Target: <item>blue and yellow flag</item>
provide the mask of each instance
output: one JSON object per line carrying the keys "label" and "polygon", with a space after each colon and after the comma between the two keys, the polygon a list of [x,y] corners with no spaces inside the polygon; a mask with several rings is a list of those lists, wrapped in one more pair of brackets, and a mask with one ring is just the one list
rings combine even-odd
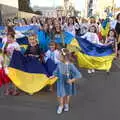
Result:
{"label": "blue and yellow flag", "polygon": [[88,55],[93,56],[99,57],[106,56],[113,54],[113,49],[112,45],[107,45],[109,46],[104,45],[94,44],[91,42],[87,40],[80,37],[76,37],[77,41],[78,40],[81,50],[83,53]]}
{"label": "blue and yellow flag", "polygon": [[[26,57],[22,55],[19,51],[14,51],[11,62],[9,66],[9,71],[8,75],[11,80],[15,85],[16,86],[23,91],[29,93],[29,94],[33,94],[39,91],[43,88],[48,85],[50,85],[54,84],[57,79],[58,78],[49,79],[48,76],[49,75],[44,65],[37,59],[33,57]],[[50,64],[52,65],[51,62]]]}
{"label": "blue and yellow flag", "polygon": [[105,70],[109,71],[109,70],[111,67],[113,59],[114,59],[115,55],[112,49],[112,46],[97,45],[92,43],[85,39],[83,39],[79,37],[76,38],[78,39],[81,50],[82,51],[76,51],[75,54],[77,56],[77,60],[79,67],[87,68],[90,69]]}
{"label": "blue and yellow flag", "polygon": [[58,36],[55,36],[55,42],[58,44],[66,44],[67,48],[71,50],[72,51],[74,51],[74,48],[79,48],[79,45],[77,40],[76,40],[74,36],[67,32],[64,32]]}
{"label": "blue and yellow flag", "polygon": [[43,51],[47,51],[49,46],[50,40],[50,38],[46,32],[42,30],[40,30],[40,32],[39,30],[37,34],[38,36],[38,40],[41,47]]}
{"label": "blue and yellow flag", "polygon": [[107,17],[101,24],[101,32],[102,36],[107,36],[110,29],[110,25],[109,20]]}

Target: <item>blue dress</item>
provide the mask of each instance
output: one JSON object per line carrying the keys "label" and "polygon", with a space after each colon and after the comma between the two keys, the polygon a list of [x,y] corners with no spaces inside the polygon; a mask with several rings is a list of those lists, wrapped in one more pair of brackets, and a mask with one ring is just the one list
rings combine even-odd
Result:
{"label": "blue dress", "polygon": [[81,78],[81,74],[77,69],[72,63],[66,64],[65,64],[61,62],[60,62],[57,67],[53,74],[58,77],[57,86],[57,95],[58,97],[71,96],[76,94],[76,87],[74,83],[70,84],[66,82],[70,79],[74,79],[73,78],[77,79]]}

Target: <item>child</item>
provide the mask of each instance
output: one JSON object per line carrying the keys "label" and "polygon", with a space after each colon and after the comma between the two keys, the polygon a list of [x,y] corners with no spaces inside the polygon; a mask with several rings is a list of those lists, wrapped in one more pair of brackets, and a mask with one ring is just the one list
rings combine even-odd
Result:
{"label": "child", "polygon": [[68,50],[64,48],[61,51],[61,58],[60,62],[57,67],[53,74],[54,76],[50,77],[53,78],[55,76],[57,76],[58,77],[57,86],[57,94],[59,105],[57,112],[57,114],[61,114],[64,108],[64,112],[65,110],[66,112],[70,110],[69,109],[70,96],[74,95],[76,90],[74,82],[78,79],[82,78],[81,77],[81,76],[80,72],[77,69],[71,62],[70,54]]}
{"label": "child", "polygon": [[75,36],[75,30],[74,21],[72,17],[70,17],[68,21],[68,25],[66,29],[68,29],[66,31],[74,36]]}
{"label": "child", "polygon": [[[11,60],[14,50],[16,50],[20,51],[20,47],[18,43],[17,43],[15,39],[15,35],[11,33],[8,33],[7,36],[7,42],[5,44],[3,49],[5,54],[5,68],[6,72],[8,72],[7,69],[8,65],[9,67],[10,61]],[[17,90],[16,92],[16,88],[14,85],[14,90],[12,94],[13,95],[18,95]]]}
{"label": "child", "polygon": [[43,57],[42,50],[41,50],[37,41],[37,36],[35,34],[31,34],[33,35],[30,35],[28,41],[29,39],[29,44],[26,51],[25,51],[24,55],[26,56],[30,56],[35,57],[41,61],[43,62]]}
{"label": "child", "polygon": [[98,37],[97,32],[97,28],[93,25],[94,26],[90,26],[89,31],[84,35],[80,37],[85,38],[89,41],[95,44],[101,44]]}
{"label": "child", "polygon": [[3,56],[1,48],[0,50],[0,87],[3,85],[5,85],[5,89],[4,93],[5,95],[9,95],[8,85],[10,81],[10,80],[6,74],[4,64],[4,57]]}
{"label": "child", "polygon": [[[58,49],[57,50],[57,46],[55,42],[51,41],[49,45],[49,49],[45,54],[45,58],[44,56],[45,61],[46,65],[45,63],[46,67],[46,68],[50,76],[52,75],[54,70],[55,70],[56,66],[60,61],[59,58],[60,60],[60,53]],[[53,90],[53,85],[52,87],[51,85],[49,90],[52,92]],[[52,62],[49,63],[49,61],[51,61],[52,59]]]}
{"label": "child", "polygon": [[59,61],[60,57],[60,53],[58,49],[57,50],[57,46],[56,43],[52,41],[52,43],[51,41],[49,45],[49,49],[45,54],[45,60],[46,62],[49,58],[50,59],[56,64],[57,64],[61,61]]}
{"label": "child", "polygon": [[[85,38],[92,43],[97,44],[103,44],[101,43],[100,43],[97,33],[97,28],[93,25],[89,28],[89,32],[88,32],[84,35],[80,37]],[[90,69],[89,68],[88,73],[94,73],[96,71],[94,69]]]}
{"label": "child", "polygon": [[116,33],[114,29],[111,29],[108,33],[107,40],[106,38],[105,45],[112,45],[114,51],[117,57],[117,38]]}

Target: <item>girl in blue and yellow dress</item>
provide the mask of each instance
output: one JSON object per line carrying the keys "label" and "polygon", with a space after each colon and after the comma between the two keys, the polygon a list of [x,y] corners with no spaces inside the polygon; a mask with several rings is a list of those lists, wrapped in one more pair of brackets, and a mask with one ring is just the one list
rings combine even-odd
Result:
{"label": "girl in blue and yellow dress", "polygon": [[114,52],[116,55],[117,57],[117,38],[116,31],[114,29],[110,29],[112,30],[109,30],[107,38],[105,42],[105,45],[112,45],[112,48]]}
{"label": "girl in blue and yellow dress", "polygon": [[75,95],[76,93],[75,81],[81,78],[81,74],[80,73],[74,65],[73,63],[72,65],[70,54],[68,49],[64,48],[62,49],[61,50],[61,58],[60,62],[57,67],[53,74],[54,75],[50,78],[54,78],[52,77],[56,76],[58,77],[57,84],[57,94],[59,105],[57,112],[57,114],[61,114],[64,108],[64,112],[65,110],[66,112],[70,110],[69,109],[70,96]]}

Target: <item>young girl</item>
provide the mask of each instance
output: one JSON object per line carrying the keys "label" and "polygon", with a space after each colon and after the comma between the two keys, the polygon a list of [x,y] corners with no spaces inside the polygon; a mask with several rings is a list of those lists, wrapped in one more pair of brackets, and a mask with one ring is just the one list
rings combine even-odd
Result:
{"label": "young girl", "polygon": [[58,77],[57,86],[57,94],[59,105],[58,109],[57,110],[57,114],[61,114],[64,108],[64,111],[67,111],[65,112],[69,111],[70,96],[75,95],[76,89],[74,82],[78,79],[82,78],[81,77],[81,76],[80,72],[77,69],[71,62],[70,54],[68,50],[69,49],[64,48],[62,49],[61,50],[61,58],[60,62],[61,61],[58,65],[56,69],[53,74],[54,76],[50,77],[53,78],[55,76],[57,76]]}
{"label": "young girl", "polygon": [[105,42],[105,45],[112,45],[114,51],[117,57],[117,38],[116,33],[114,29],[112,29],[108,32],[108,36]]}
{"label": "young girl", "polygon": [[51,41],[49,45],[49,49],[45,54],[45,60],[46,62],[49,58],[50,59],[56,64],[57,64],[61,61],[59,61],[60,57],[60,53],[58,49],[57,50],[57,46],[55,42]]}
{"label": "young girl", "polygon": [[[7,68],[9,65],[13,54],[14,50],[16,50],[20,51],[20,47],[18,43],[17,43],[15,39],[15,35],[11,33],[8,33],[7,36],[7,42],[5,44],[3,49],[5,54],[5,65],[6,73],[7,71],[8,73]],[[14,85],[14,91],[12,91],[12,95],[17,95],[20,93],[18,93],[16,88]]]}
{"label": "young girl", "polygon": [[41,61],[42,63],[43,61],[43,55],[42,50],[41,50],[37,41],[37,36],[34,34],[33,34],[29,36],[29,44],[26,51],[25,51],[24,55],[26,56],[30,56],[35,57]]}
{"label": "young girl", "polygon": [[[88,32],[84,35],[80,37],[85,38],[89,41],[95,44],[103,44],[101,43],[100,43],[97,33],[97,29],[94,25],[89,28],[89,32]],[[94,73],[96,71],[93,69],[90,70],[89,68],[88,73]]]}
{"label": "young girl", "polygon": [[[55,42],[53,41],[51,41],[49,45],[49,49],[45,54],[44,61],[45,59],[45,65],[47,70],[49,74],[50,77],[52,75],[54,70],[56,69],[56,65],[60,62],[60,53],[58,49],[57,50],[57,46]],[[51,85],[49,90],[52,92],[53,90],[53,85],[52,87]],[[52,61],[52,62],[49,61],[53,60]]]}
{"label": "young girl", "polygon": [[83,18],[82,18],[80,26],[80,36],[82,36],[88,32],[88,25],[89,27],[87,19]]}
{"label": "young girl", "polygon": [[9,94],[8,85],[10,81],[10,80],[7,75],[5,71],[4,63],[4,59],[3,54],[1,48],[0,51],[0,87],[3,85],[5,85],[5,89],[4,94],[7,95]]}
{"label": "young girl", "polygon": [[75,30],[74,21],[72,17],[70,17],[68,21],[68,22],[67,30],[65,30],[74,36],[75,36]]}

